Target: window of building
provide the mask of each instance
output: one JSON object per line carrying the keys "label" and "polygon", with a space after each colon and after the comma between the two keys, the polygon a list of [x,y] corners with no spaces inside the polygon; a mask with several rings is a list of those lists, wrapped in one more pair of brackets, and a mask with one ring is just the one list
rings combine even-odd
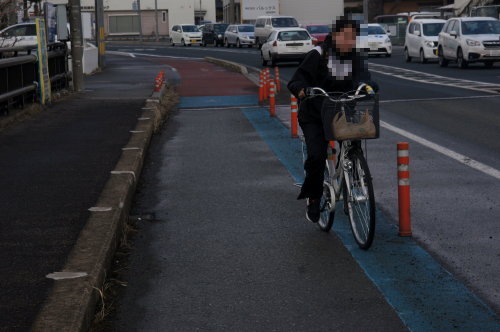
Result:
{"label": "window of building", "polygon": [[166,11],[162,11],[162,23],[167,23],[167,13]]}
{"label": "window of building", "polygon": [[109,16],[109,32],[112,34],[120,34],[135,33],[139,33],[139,15],[125,15],[121,16],[117,15],[115,16]]}

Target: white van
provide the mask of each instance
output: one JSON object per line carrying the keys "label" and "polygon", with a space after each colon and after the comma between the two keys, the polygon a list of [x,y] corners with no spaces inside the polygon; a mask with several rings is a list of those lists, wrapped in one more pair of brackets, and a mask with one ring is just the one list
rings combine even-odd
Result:
{"label": "white van", "polygon": [[270,16],[261,16],[257,18],[255,25],[255,31],[256,43],[260,49],[267,40],[272,31],[281,28],[300,27],[297,21],[294,17],[288,16],[283,16],[274,15]]}
{"label": "white van", "polygon": [[406,33],[404,49],[404,55],[406,62],[410,62],[412,58],[419,58],[421,63],[426,63],[428,59],[437,59],[436,51],[438,43],[438,37],[446,21],[441,19],[415,19],[408,25]]}

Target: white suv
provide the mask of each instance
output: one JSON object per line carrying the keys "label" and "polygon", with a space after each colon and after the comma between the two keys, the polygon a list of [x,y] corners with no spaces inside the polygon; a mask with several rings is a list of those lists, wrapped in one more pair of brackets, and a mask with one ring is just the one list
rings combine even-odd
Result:
{"label": "white suv", "polygon": [[438,46],[438,53],[439,63],[442,67],[447,66],[449,61],[456,61],[460,68],[466,68],[469,62],[482,62],[488,67],[492,67],[495,62],[500,62],[500,21],[494,18],[482,17],[465,17],[463,18],[453,18],[448,20],[439,35]]}
{"label": "white suv", "polygon": [[277,29],[293,27],[300,27],[297,21],[294,17],[288,16],[261,16],[257,18],[255,25],[255,30],[256,44],[261,48],[264,43],[265,43],[272,32]]}
{"label": "white suv", "polygon": [[277,62],[302,61],[306,54],[314,47],[311,35],[309,33],[306,29],[300,28],[285,28],[283,29],[274,30],[268,38],[268,41],[261,47],[261,55],[262,65],[265,66],[270,62],[271,66],[275,67]]}
{"label": "white suv", "polygon": [[426,63],[428,59],[437,59],[436,51],[438,44],[438,36],[446,22],[445,20],[437,19],[420,19],[416,20],[413,20],[408,26],[406,33],[404,49],[404,57],[406,62],[410,62],[413,57],[418,57],[421,63]]}

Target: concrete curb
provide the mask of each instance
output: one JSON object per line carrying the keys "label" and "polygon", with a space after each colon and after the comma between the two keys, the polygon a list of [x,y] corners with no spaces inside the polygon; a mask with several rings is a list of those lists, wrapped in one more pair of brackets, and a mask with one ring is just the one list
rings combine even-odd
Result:
{"label": "concrete curb", "polygon": [[216,64],[221,66],[232,71],[240,73],[247,76],[248,72],[247,67],[243,65],[230,61],[220,59],[211,57],[205,57],[205,61]]}
{"label": "concrete curb", "polygon": [[[76,243],[71,252],[63,269],[64,272],[83,272],[88,274],[84,277],[71,279],[56,280],[49,296],[39,313],[32,327],[32,331],[87,331],[93,322],[96,304],[104,281],[122,234],[124,226],[128,218],[131,204],[142,169],[144,160],[153,134],[156,112],[145,108],[139,118],[135,128],[132,132],[130,140],[124,148],[121,156],[110,176],[99,198],[78,238]],[[160,93],[154,93],[146,102],[146,107],[153,102],[159,103],[166,89],[165,85]]]}

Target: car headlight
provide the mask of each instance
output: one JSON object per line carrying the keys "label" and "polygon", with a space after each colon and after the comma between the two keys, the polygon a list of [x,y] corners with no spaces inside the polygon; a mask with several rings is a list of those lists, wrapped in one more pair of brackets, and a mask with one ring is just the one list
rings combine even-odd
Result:
{"label": "car headlight", "polygon": [[481,43],[480,42],[475,40],[467,39],[466,42],[468,46],[481,46]]}
{"label": "car headlight", "polygon": [[222,34],[219,34],[218,37],[220,40],[222,38]]}
{"label": "car headlight", "polygon": [[432,48],[434,47],[434,43],[431,41],[425,40],[427,41],[424,41],[425,46],[430,47],[428,48]]}
{"label": "car headlight", "polygon": [[385,43],[391,43],[391,42],[390,38],[386,38],[384,42]]}

